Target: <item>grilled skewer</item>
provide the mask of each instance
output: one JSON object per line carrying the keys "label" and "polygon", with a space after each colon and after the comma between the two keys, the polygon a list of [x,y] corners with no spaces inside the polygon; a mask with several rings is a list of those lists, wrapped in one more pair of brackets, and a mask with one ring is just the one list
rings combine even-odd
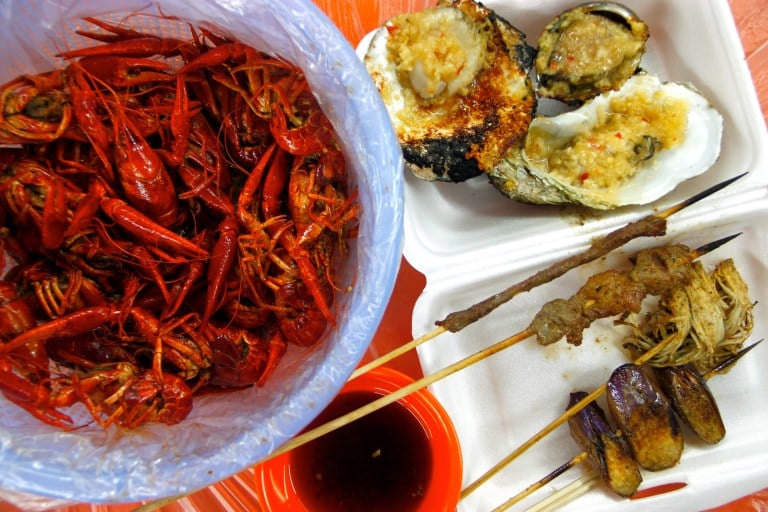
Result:
{"label": "grilled skewer", "polygon": [[654,381],[647,367],[631,364],[625,364],[614,370],[607,383],[608,407],[618,427],[629,443],[634,458],[640,466],[651,471],[658,471],[672,467],[678,463],[682,455],[684,445],[682,431],[669,400]]}
{"label": "grilled skewer", "polygon": [[[528,338],[538,333],[532,326],[496,343],[430,375],[415,381],[356,410],[350,412],[331,421],[299,435],[290,440],[269,455],[268,459],[278,456],[306,443],[318,438],[366,415],[378,410],[414,392],[424,388],[440,380]],[[734,235],[705,245],[695,250],[687,250],[690,260],[697,258],[708,252],[713,250],[734,238]],[[663,343],[648,352],[650,358],[665,347]]]}
{"label": "grilled skewer", "polygon": [[[600,299],[599,294],[595,295],[595,280],[567,300],[557,299],[548,304],[554,304],[559,306],[550,309],[546,303],[537,315],[531,325],[536,327],[538,335],[544,333],[539,342],[551,343],[564,336],[573,343],[580,342],[584,324],[576,320],[574,329],[570,324],[570,319],[577,317],[588,317],[594,320],[594,311],[590,311],[592,298]],[[608,386],[604,385],[594,391],[505,457],[461,492],[462,499],[468,495],[531,447],[594,400],[606,392]],[[655,358],[670,345],[680,342],[681,336],[669,336],[664,338],[635,360],[635,364],[641,365]],[[645,258],[638,256],[630,275],[642,275],[644,281],[653,283],[653,291],[661,291],[661,286],[658,290],[655,285],[664,283],[666,279],[654,279],[639,268]],[[728,237],[705,245],[695,250],[688,258],[689,262],[705,253],[718,247],[734,237]],[[676,267],[664,264],[657,269],[662,277],[677,275],[683,278],[685,274],[667,271]],[[662,286],[673,291],[679,288],[667,283]],[[601,302],[597,302],[594,310],[603,310]],[[664,251],[656,252],[648,251],[648,254],[664,255]],[[676,250],[672,254],[676,260],[679,256]],[[729,338],[728,343],[733,347],[735,344]],[[605,311],[614,312],[609,305]],[[748,332],[741,339],[742,344]],[[603,276],[612,275],[604,272]],[[650,257],[651,262],[657,258]],[[752,314],[749,309],[746,314]]]}
{"label": "grilled skewer", "polygon": [[526,292],[551,281],[573,269],[597,259],[637,238],[663,236],[666,232],[666,219],[678,212],[725,188],[748,173],[744,173],[723,181],[703,191],[660,212],[649,215],[615,230],[594,241],[587,250],[555,263],[531,276],[463,310],[450,313],[443,319],[435,322],[438,327],[427,333],[410,341],[370,362],[361,366],[351,374],[350,380],[388,362],[433,339],[448,331],[457,332],[480,319],[521,293]]}
{"label": "grilled skewer", "polygon": [[724,438],[726,431],[718,406],[703,376],[696,371],[690,363],[684,365],[654,369],[662,390],[669,400],[678,417],[703,441],[708,444],[716,444]]}
{"label": "grilled skewer", "polygon": [[702,375],[689,364],[667,367],[658,367],[654,368],[662,389],[670,400],[674,409],[677,414],[701,440],[708,444],[715,444],[725,437],[725,428],[716,402],[707,384],[708,380],[715,375],[727,372],[741,358],[759,344],[763,340],[759,340],[726,359]]}
{"label": "grilled skewer", "polygon": [[[609,488],[621,496],[628,497],[635,493],[642,481],[642,477],[635,459],[622,438],[614,430],[609,423],[603,410],[596,402],[592,402],[577,414],[568,420],[569,428],[571,435],[583,449],[594,469]],[[570,395],[569,408],[588,395],[584,392],[575,392]]]}

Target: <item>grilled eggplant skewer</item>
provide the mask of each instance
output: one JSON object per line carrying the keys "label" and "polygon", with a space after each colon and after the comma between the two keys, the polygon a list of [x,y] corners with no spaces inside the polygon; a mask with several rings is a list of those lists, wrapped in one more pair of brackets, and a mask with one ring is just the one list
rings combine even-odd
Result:
{"label": "grilled eggplant skewer", "polygon": [[[607,486],[622,497],[629,497],[636,492],[642,480],[639,468],[629,449],[621,437],[616,434],[608,421],[602,408],[596,402],[592,402],[568,420],[569,429],[572,437],[586,453],[593,468]],[[570,397],[569,408],[588,396],[586,392],[573,392]]]}
{"label": "grilled eggplant skewer", "polygon": [[[571,410],[586,399],[590,403],[568,419],[571,435],[584,450],[544,478],[529,486],[525,490],[509,499],[501,506],[496,508],[493,512],[500,512],[520,501],[567,471],[585,460],[589,460],[596,473],[607,486],[622,497],[632,496],[641,483],[641,478],[636,482],[635,470],[622,456],[615,455],[622,449],[613,440],[622,438],[612,431],[601,408],[585,392],[573,392],[571,396],[568,410]],[[696,374],[700,383],[704,383],[713,376],[725,372],[747,353],[761,343],[762,339],[732,355],[704,375]],[[701,390],[699,385],[693,387],[687,385],[684,393],[673,389],[673,393],[684,397],[684,402],[692,401],[697,402],[703,400],[713,402],[706,407],[712,407],[717,411],[717,406],[711,393],[707,388],[704,399],[688,394],[695,389]],[[687,403],[679,410],[672,399],[674,410],[688,423],[692,419],[682,415],[693,407]],[[685,374],[692,370],[688,364],[677,367],[655,368],[653,370],[665,372],[686,367]],[[540,502],[560,500],[559,493],[567,490],[572,484]],[[590,478],[582,478],[582,484],[589,485]],[[633,490],[631,486],[635,480],[637,485]],[[607,447],[615,451],[609,455]],[[718,420],[722,423],[718,412]]]}
{"label": "grilled eggplant skewer", "polygon": [[712,376],[726,372],[742,357],[762,341],[760,340],[738,352],[707,372],[702,375],[690,364],[667,367],[655,367],[654,372],[663,391],[667,396],[680,419],[704,442],[708,444],[716,444],[724,438],[726,431],[719,409],[707,382]]}
{"label": "grilled eggplant skewer", "polygon": [[609,409],[620,430],[630,445],[633,455],[640,466],[651,471],[658,471],[672,467],[678,463],[683,452],[684,442],[682,430],[669,400],[654,380],[649,368],[633,364],[625,364],[614,370],[607,383],[607,400]]}
{"label": "grilled eggplant skewer", "polygon": [[716,402],[706,382],[705,377],[699,374],[691,364],[654,369],[660,385],[663,391],[668,397],[673,408],[682,421],[703,441],[708,444],[716,444],[724,438],[726,430]]}

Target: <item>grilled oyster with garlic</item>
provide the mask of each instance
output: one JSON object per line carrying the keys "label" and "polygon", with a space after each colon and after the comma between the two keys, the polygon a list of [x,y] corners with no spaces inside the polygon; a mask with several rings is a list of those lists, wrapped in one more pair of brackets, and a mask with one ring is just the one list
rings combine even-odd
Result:
{"label": "grilled oyster with garlic", "polygon": [[722,117],[712,105],[691,86],[678,83],[663,83],[653,75],[640,73],[627,80],[619,90],[600,95],[575,110],[551,117],[538,117],[533,120],[522,144],[510,151],[504,161],[489,174],[491,181],[503,194],[519,201],[540,204],[576,204],[604,210],[627,205],[646,204],[663,196],[683,181],[705,172],[719,157],[722,135]]}
{"label": "grilled oyster with garlic", "polygon": [[538,51],[535,61],[539,95],[560,100],[572,104],[579,104],[600,94],[618,88],[637,71],[649,36],[648,26],[630,9],[620,3],[601,1],[583,4],[564,12],[546,26],[538,41]]}
{"label": "grilled oyster with garlic", "polygon": [[511,146],[523,137],[533,116],[537,99],[530,79],[534,50],[526,44],[524,35],[492,11],[471,0],[440,0],[436,7],[394,17],[376,32],[364,57],[364,62],[383,99],[402,147],[407,168],[419,177],[428,180],[460,182],[492,170]]}

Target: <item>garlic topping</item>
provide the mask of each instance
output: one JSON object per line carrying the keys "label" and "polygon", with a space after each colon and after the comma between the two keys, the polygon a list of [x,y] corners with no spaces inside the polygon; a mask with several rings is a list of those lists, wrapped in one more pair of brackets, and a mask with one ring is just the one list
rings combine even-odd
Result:
{"label": "garlic topping", "polygon": [[460,10],[448,7],[437,7],[414,13],[408,13],[394,17],[387,25],[390,36],[387,42],[387,48],[391,60],[395,63],[400,82],[411,87],[421,99],[433,103],[437,103],[456,94],[466,95],[469,91],[469,85],[485,64],[485,44],[482,30],[477,29],[483,25],[472,21]]}

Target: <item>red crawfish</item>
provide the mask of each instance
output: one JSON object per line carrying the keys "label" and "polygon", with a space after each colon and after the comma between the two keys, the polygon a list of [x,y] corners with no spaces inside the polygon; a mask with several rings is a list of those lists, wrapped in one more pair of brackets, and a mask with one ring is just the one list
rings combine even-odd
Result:
{"label": "red crawfish", "polygon": [[43,143],[55,140],[64,135],[70,127],[73,116],[73,110],[64,89],[64,76],[59,69],[48,73],[20,76],[0,86],[0,144],[11,144]]}
{"label": "red crawfish", "polygon": [[127,202],[163,227],[169,227],[177,221],[178,209],[178,201],[173,180],[158,154],[141,136],[139,132],[125,116],[122,107],[118,105],[115,117],[115,153],[116,171]]}
{"label": "red crawfish", "polygon": [[263,385],[275,369],[286,348],[286,344],[280,331],[274,327],[260,330],[259,332],[225,326],[216,326],[210,325],[209,329],[213,332],[209,336],[214,355],[214,360],[210,385],[221,387],[236,387],[249,386],[254,384]]}
{"label": "red crawfish", "polygon": [[126,428],[134,428],[149,422],[159,422],[171,425],[178,423],[188,416],[193,404],[192,391],[180,377],[170,373],[157,374],[150,370],[141,370],[127,361],[113,364],[97,367],[80,376],[75,375],[72,384],[81,402],[86,405],[94,420],[103,427],[113,424]]}

